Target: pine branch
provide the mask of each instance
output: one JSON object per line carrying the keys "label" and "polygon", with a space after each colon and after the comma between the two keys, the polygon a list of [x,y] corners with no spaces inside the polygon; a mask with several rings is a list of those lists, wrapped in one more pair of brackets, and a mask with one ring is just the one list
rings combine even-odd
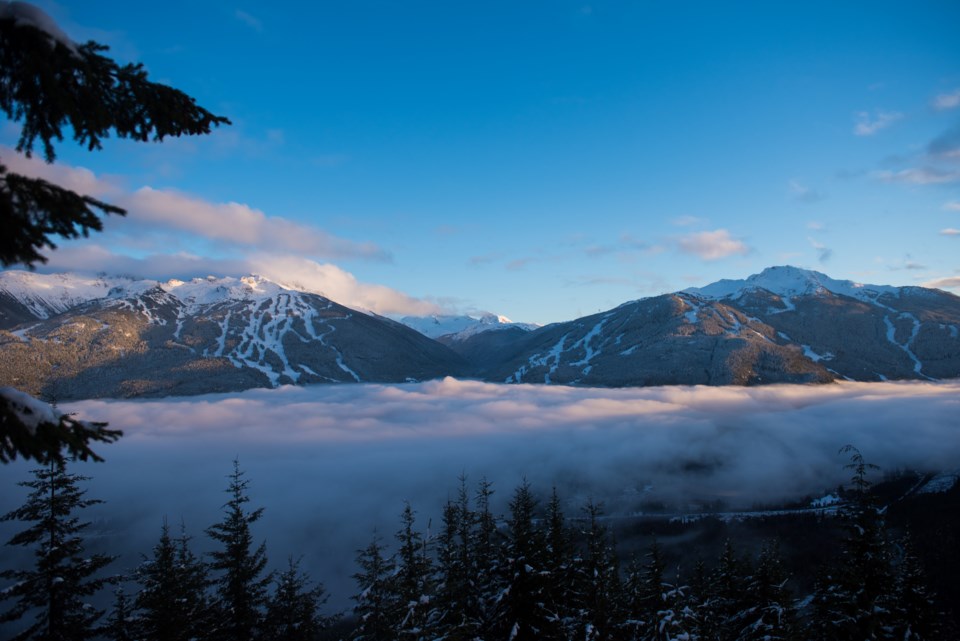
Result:
{"label": "pine branch", "polygon": [[48,260],[38,251],[45,247],[53,249],[57,247],[50,237],[56,235],[66,238],[87,237],[90,231],[102,231],[102,223],[94,209],[110,214],[125,215],[125,210],[85,195],[81,195],[39,178],[31,178],[7,172],[6,167],[0,164],[0,216],[5,232],[0,239],[0,265],[7,266],[21,262],[31,267],[36,263],[44,263]]}

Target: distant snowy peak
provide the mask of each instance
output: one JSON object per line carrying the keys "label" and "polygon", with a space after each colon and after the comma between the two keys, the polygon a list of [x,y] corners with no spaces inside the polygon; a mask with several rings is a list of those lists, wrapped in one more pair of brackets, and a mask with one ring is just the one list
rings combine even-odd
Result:
{"label": "distant snowy peak", "polygon": [[201,306],[233,301],[257,301],[269,299],[289,289],[255,274],[239,278],[211,276],[184,281],[176,279],[163,282],[146,279],[102,275],[91,277],[71,273],[43,274],[17,270],[0,271],[0,294],[6,294],[28,309],[36,318],[45,319],[82,304],[101,299],[125,299],[137,297],[157,287],[188,306]]}
{"label": "distant snowy peak", "polygon": [[874,303],[878,297],[885,294],[899,296],[900,287],[864,284],[846,280],[836,280],[820,272],[789,266],[775,266],[766,269],[745,279],[736,280],[724,279],[700,288],[687,288],[683,292],[708,299],[736,299],[747,292],[758,289],[766,290],[779,296],[788,298],[793,296],[814,295],[826,292],[850,297]]}
{"label": "distant snowy peak", "polygon": [[121,279],[100,277],[85,277],[72,274],[39,274],[26,271],[11,270],[0,272],[0,294],[5,294],[25,307],[37,318],[45,319],[88,301],[107,297],[111,290],[127,282]]}
{"label": "distant snowy peak", "polygon": [[444,336],[452,335],[461,340],[482,332],[510,328],[519,328],[525,330],[532,330],[538,328],[536,324],[515,323],[505,316],[488,313],[484,313],[478,316],[457,315],[406,316],[398,320],[403,324],[414,329],[427,337],[435,339]]}
{"label": "distant snowy peak", "polygon": [[239,278],[229,277],[220,278],[212,276],[184,281],[174,279],[160,285],[161,289],[188,305],[207,305],[230,301],[254,301],[271,299],[281,292],[292,291],[287,287],[257,275],[250,275]]}

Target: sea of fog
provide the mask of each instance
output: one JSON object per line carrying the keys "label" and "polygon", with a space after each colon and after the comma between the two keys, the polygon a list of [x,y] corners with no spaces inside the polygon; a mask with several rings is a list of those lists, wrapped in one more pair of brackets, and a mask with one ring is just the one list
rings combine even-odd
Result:
{"label": "sea of fog", "polygon": [[[88,497],[106,501],[86,511],[98,534],[91,544],[121,555],[113,571],[132,568],[155,542],[164,516],[177,529],[182,519],[198,550],[210,549],[202,530],[218,520],[233,459],[237,457],[249,480],[250,507],[267,508],[254,530],[257,541],[265,539],[272,566],[285,565],[288,556],[303,557],[304,566],[328,587],[334,608],[348,607],[355,550],[368,544],[375,530],[390,544],[405,500],[417,510],[420,528],[437,530],[443,503],[456,492],[460,474],[472,485],[484,476],[494,484],[494,507],[502,513],[514,487],[525,478],[543,495],[555,484],[571,516],[590,498],[604,502],[610,514],[634,512],[650,499],[682,507],[716,499],[733,508],[827,492],[849,477],[838,449],[850,442],[880,468],[960,469],[960,382],[840,383],[820,386],[597,388],[495,384],[449,379],[401,385],[327,385],[155,400],[75,402],[62,407],[82,419],[106,421],[126,434],[118,443],[96,447],[107,462],[72,465],[74,471],[90,476]],[[17,485],[34,465],[21,462],[0,466],[0,513],[18,506],[25,494]],[[7,540],[17,524],[0,523],[0,538]],[[12,559],[15,552],[7,547],[2,557]]]}

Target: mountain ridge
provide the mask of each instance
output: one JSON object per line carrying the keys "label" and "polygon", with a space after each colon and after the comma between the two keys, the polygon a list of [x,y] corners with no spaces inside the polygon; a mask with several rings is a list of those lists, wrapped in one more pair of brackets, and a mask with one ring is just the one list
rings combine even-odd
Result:
{"label": "mountain ridge", "polygon": [[[707,384],[822,383],[837,380],[941,379],[960,376],[960,297],[939,290],[856,283],[789,266],[778,266],[739,280],[723,280],[701,287],[628,302],[599,314],[534,328],[494,315],[391,319],[350,309],[317,294],[299,291],[258,276],[159,281],[107,276],[47,275],[10,271],[0,272],[0,383],[59,398],[188,394],[290,384],[415,381],[450,375],[496,382],[612,386]],[[407,326],[418,323],[433,330],[436,340]]]}

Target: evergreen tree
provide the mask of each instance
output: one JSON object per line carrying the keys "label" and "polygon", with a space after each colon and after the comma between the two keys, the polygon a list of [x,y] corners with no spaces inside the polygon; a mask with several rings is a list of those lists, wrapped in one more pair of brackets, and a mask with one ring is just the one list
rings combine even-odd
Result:
{"label": "evergreen tree", "polygon": [[131,604],[122,585],[114,590],[114,602],[104,631],[107,638],[111,641],[135,641],[139,639],[137,620],[133,612]]}
{"label": "evergreen tree", "polygon": [[474,599],[476,611],[475,617],[481,630],[485,630],[489,625],[500,594],[504,587],[500,578],[500,560],[496,519],[491,510],[491,499],[494,493],[491,482],[482,477],[475,495],[476,511],[471,536],[471,564],[474,572],[473,585]]}
{"label": "evergreen tree", "polygon": [[544,569],[548,573],[546,606],[564,638],[568,638],[572,633],[574,621],[572,604],[576,602],[573,583],[573,556],[570,531],[567,524],[556,488],[553,486],[550,500],[547,506],[545,540]]}
{"label": "evergreen tree", "polygon": [[227,492],[231,499],[224,505],[224,519],[206,530],[208,535],[222,546],[211,553],[212,560],[210,568],[221,573],[215,580],[217,620],[215,627],[216,636],[233,641],[249,641],[255,638],[262,622],[263,610],[267,601],[267,588],[273,577],[264,572],[267,562],[264,542],[254,549],[251,525],[262,517],[263,507],[248,512],[244,505],[250,501],[247,492],[249,483],[240,469],[238,460],[233,461],[234,470],[228,477],[230,481]]}
{"label": "evergreen tree", "polygon": [[666,569],[660,546],[655,539],[646,555],[647,561],[642,567],[635,560],[631,565],[624,594],[624,623],[621,627],[629,633],[627,638],[645,641],[672,641],[678,639],[690,640],[694,638],[695,626],[694,613],[687,600],[684,586],[679,585],[679,572],[675,584],[668,583],[665,575]]}
{"label": "evergreen tree", "polygon": [[701,610],[701,615],[704,620],[701,627],[708,639],[714,637],[724,641],[736,639],[744,625],[741,615],[746,606],[747,599],[746,588],[746,578],[749,573],[745,563],[737,558],[732,542],[728,539],[725,543],[716,567],[710,578],[707,597]]}
{"label": "evergreen tree", "polygon": [[177,539],[171,538],[166,520],[163,521],[159,542],[154,546],[151,558],[146,558],[136,570],[136,579],[140,587],[135,599],[135,604],[138,611],[138,628],[142,638],[148,641],[185,641],[201,637],[210,626],[209,605],[206,593],[209,583],[206,566],[189,550],[188,539],[181,524],[181,536]]}
{"label": "evergreen tree", "polygon": [[0,463],[7,463],[19,457],[44,464],[53,459],[64,460],[64,449],[67,456],[77,459],[100,461],[104,460],[90,448],[89,442],[94,441],[108,443],[116,441],[122,435],[122,431],[106,429],[107,423],[77,420],[72,415],[60,413],[54,406],[38,400],[27,394],[10,387],[0,387]]}
{"label": "evergreen tree", "polygon": [[459,529],[459,511],[454,501],[448,501],[443,508],[442,526],[437,542],[437,557],[436,576],[437,590],[428,619],[428,630],[433,638],[462,638],[453,636],[453,631],[463,624],[463,612],[466,600],[465,595],[468,578],[465,570],[458,561],[457,533]]}
{"label": "evergreen tree", "polygon": [[[230,121],[197,105],[195,99],[169,86],[150,81],[142,64],[120,65],[104,54],[109,47],[90,41],[84,44],[73,43],[41,9],[24,2],[0,3],[0,110],[11,123],[22,123],[16,150],[30,156],[37,141],[42,145],[45,160],[51,164],[55,158],[54,141],[62,141],[65,126],[76,142],[92,150],[101,148],[101,140],[112,134],[137,141],[160,141],[169,136],[200,135]],[[125,215],[121,208],[43,180],[12,173],[0,163],[0,268],[20,263],[30,267],[47,260],[40,252],[45,248],[56,248],[55,237],[76,238],[103,229],[98,213]],[[90,441],[114,442],[122,432],[106,429],[106,424],[77,421],[66,415],[40,422],[20,411],[23,393],[9,388],[0,390],[0,464],[19,456],[44,463],[65,448],[72,457],[100,459],[89,447]]]}
{"label": "evergreen tree", "polygon": [[585,527],[581,532],[585,542],[585,551],[574,559],[574,579],[577,584],[577,637],[589,641],[596,639],[607,639],[613,632],[618,616],[617,602],[620,594],[619,577],[619,570],[607,528],[601,524],[602,504],[591,501],[583,508],[586,514]]}
{"label": "evergreen tree", "polygon": [[897,640],[910,641],[926,641],[941,638],[938,613],[935,608],[934,600],[926,581],[925,574],[920,560],[916,555],[908,532],[901,541],[901,557],[896,571],[893,600],[894,636]]}
{"label": "evergreen tree", "polygon": [[[198,106],[193,98],[175,89],[149,80],[142,64],[119,65],[104,54],[109,48],[92,41],[77,45],[61,32],[52,19],[39,9],[25,3],[6,3],[0,10],[0,109],[11,122],[23,123],[16,150],[29,156],[39,140],[47,163],[55,161],[54,141],[62,141],[65,126],[76,142],[92,150],[100,149],[102,139],[112,134],[137,141],[162,140],[169,136],[208,134],[213,128],[230,121]],[[0,241],[0,267],[22,262],[28,266],[47,261],[39,252],[44,247],[54,248],[53,235],[75,238],[103,228],[95,210],[110,214],[125,214],[120,208],[41,180],[10,173],[0,164],[0,218],[4,232]]]}
{"label": "evergreen tree", "polygon": [[359,620],[350,638],[356,641],[394,641],[396,638],[393,626],[396,600],[391,585],[395,567],[392,561],[384,556],[384,548],[375,532],[372,542],[365,549],[358,551],[357,563],[360,569],[353,577],[357,584],[358,592],[353,598],[356,602],[354,612]]}
{"label": "evergreen tree", "polygon": [[21,633],[13,637],[15,641],[34,639],[46,641],[79,641],[92,638],[98,629],[96,624],[104,612],[91,606],[88,599],[99,592],[108,581],[95,575],[113,560],[110,556],[84,554],[83,533],[90,523],[81,521],[76,512],[103,501],[84,498],[85,493],[77,485],[89,478],[67,473],[65,461],[52,459],[47,466],[31,471],[34,479],[18,484],[32,490],[23,505],[1,517],[5,521],[15,520],[32,524],[12,537],[6,544],[33,548],[35,562],[33,568],[24,570],[3,570],[1,578],[15,583],[0,592],[0,600],[16,599],[12,608],[0,616],[0,623],[16,621],[29,614],[33,614],[33,622]]}
{"label": "evergreen tree", "polygon": [[797,631],[795,614],[790,593],[786,588],[787,576],[777,542],[767,542],[761,549],[755,570],[747,580],[747,607],[736,617],[744,624],[738,636],[738,641],[776,641],[796,638]]}
{"label": "evergreen tree", "polygon": [[873,465],[866,463],[861,453],[855,447],[847,445],[840,452],[850,454],[850,463],[845,467],[853,472],[847,499],[840,509],[839,514],[845,533],[835,571],[822,573],[819,578],[814,598],[815,614],[814,628],[817,633],[838,641],[858,641],[887,638],[890,634],[892,578],[883,514],[869,493],[871,484],[867,477],[868,471],[878,469]]}
{"label": "evergreen tree", "polygon": [[263,635],[265,639],[281,641],[315,641],[323,631],[332,623],[332,619],[319,615],[319,609],[327,599],[323,586],[318,584],[312,587],[309,577],[299,571],[299,563],[291,557],[288,561],[288,568],[279,574],[275,580],[274,592],[267,605]]}
{"label": "evergreen tree", "polygon": [[558,639],[560,627],[554,613],[548,608],[549,594],[549,573],[544,569],[546,552],[543,534],[535,525],[534,518],[537,503],[528,483],[525,479],[516,490],[509,505],[510,513],[507,523],[509,533],[504,544],[503,562],[501,569],[503,589],[500,594],[491,624],[493,638],[515,639],[519,641],[527,639]]}
{"label": "evergreen tree", "polygon": [[397,598],[397,610],[394,615],[397,638],[404,639],[419,639],[423,637],[430,607],[432,565],[427,552],[427,542],[421,534],[414,529],[415,513],[408,502],[401,516],[401,528],[395,536],[399,543],[398,557],[393,589]]}

